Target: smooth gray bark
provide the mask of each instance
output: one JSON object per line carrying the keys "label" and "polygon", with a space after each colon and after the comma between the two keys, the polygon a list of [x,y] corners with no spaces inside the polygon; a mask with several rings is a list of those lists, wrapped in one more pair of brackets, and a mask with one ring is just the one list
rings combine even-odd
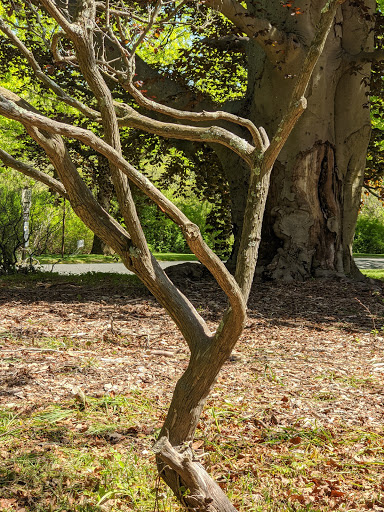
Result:
{"label": "smooth gray bark", "polygon": [[[369,77],[370,64],[363,65],[357,73],[353,73],[353,57],[363,50],[371,51],[373,42],[372,22],[364,19],[357,7],[346,1],[340,9],[308,88],[308,105],[280,154],[272,172],[270,188],[264,219],[259,259],[260,272],[268,278],[289,280],[336,274],[358,274],[351,255],[351,249],[360,200],[367,148],[370,135],[370,120],[367,98],[368,87],[364,77]],[[250,119],[264,126],[269,134],[273,132],[290,95],[296,75],[301,65],[300,56],[291,58],[279,74],[275,64],[266,58],[263,51],[255,41],[249,41],[247,46],[249,75],[247,97],[240,115],[247,111]],[[249,172],[236,157],[221,149],[221,160],[231,189],[232,211],[237,238],[241,229],[246,196],[240,192],[242,187],[246,188]],[[313,0],[302,7],[303,14],[299,16],[286,16],[279,24],[287,26],[305,46],[313,35],[322,3]],[[271,17],[278,11],[275,2],[265,2],[264,6]],[[375,2],[370,0],[364,3],[374,12]]]}

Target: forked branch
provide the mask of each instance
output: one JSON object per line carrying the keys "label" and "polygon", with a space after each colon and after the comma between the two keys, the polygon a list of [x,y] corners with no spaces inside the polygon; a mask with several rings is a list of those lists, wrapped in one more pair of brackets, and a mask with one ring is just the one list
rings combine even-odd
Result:
{"label": "forked branch", "polygon": [[[164,211],[182,230],[191,249],[214,276],[228,297],[234,317],[244,317],[245,305],[243,297],[233,277],[227,270],[225,266],[217,256],[206,244],[203,240],[199,229],[169,200],[144,176],[125,160],[120,153],[90,131],[74,126],[52,120],[35,112],[31,112],[7,99],[10,94],[13,101],[15,95],[0,87],[0,114],[20,122],[25,126],[33,127],[46,132],[78,139],[106,157],[111,163],[119,169]],[[131,267],[136,272],[140,270],[140,265]],[[137,263],[139,264],[140,257],[138,253]],[[27,106],[27,102],[23,102],[23,107]],[[121,253],[121,248],[116,251]]]}

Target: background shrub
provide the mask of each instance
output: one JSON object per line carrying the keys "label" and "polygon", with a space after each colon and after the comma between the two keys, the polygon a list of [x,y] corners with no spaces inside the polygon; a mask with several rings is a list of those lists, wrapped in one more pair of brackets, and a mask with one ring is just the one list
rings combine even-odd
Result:
{"label": "background shrub", "polygon": [[[91,253],[93,234],[74,213],[69,203],[58,197],[42,186],[20,176],[9,169],[5,170],[0,169],[0,189],[4,191],[0,198],[2,239],[8,238],[7,249],[2,250],[9,265],[14,266],[21,257],[22,236],[21,191],[25,186],[32,189],[32,203],[30,215],[30,235],[28,252],[33,258],[43,254],[61,255],[62,251],[64,234],[64,255],[74,254],[77,250],[77,240],[84,240],[84,247],[78,252]],[[136,205],[150,249],[154,252],[191,253],[179,228],[155,205],[133,186]],[[175,186],[164,193],[187,215],[192,222],[198,225],[207,244],[221,256],[226,256],[230,247],[227,235],[212,227],[208,220],[215,212],[214,207],[210,202],[198,198],[190,189],[182,196],[178,195],[179,188]],[[115,210],[112,200],[111,211]]]}
{"label": "background shrub", "polygon": [[[61,254],[64,235],[64,252],[65,256],[77,252],[77,240],[84,240],[84,246],[80,252],[86,253],[90,252],[92,246],[93,234],[82,222],[75,214],[68,202],[54,196],[47,190],[36,189],[33,193],[32,198],[32,205],[30,225],[31,235],[30,247],[36,257],[41,254]],[[63,218],[64,220],[64,234],[63,233]]]}
{"label": "background shrub", "polygon": [[358,218],[353,247],[353,251],[359,253],[384,254],[384,222],[379,218],[361,214]]}
{"label": "background shrub", "polygon": [[357,222],[353,247],[353,252],[359,253],[384,254],[384,210],[382,202],[372,195],[365,196]]}

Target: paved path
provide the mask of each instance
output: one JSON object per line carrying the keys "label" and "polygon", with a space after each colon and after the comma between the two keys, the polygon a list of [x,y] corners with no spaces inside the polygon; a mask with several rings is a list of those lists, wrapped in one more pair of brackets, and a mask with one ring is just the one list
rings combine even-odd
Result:
{"label": "paved path", "polygon": [[[79,264],[54,264],[56,265],[49,264],[41,265],[41,269],[48,272],[51,271],[61,274],[81,274],[89,272],[117,273],[124,274],[133,274],[121,263],[93,263],[89,264],[85,263]],[[184,261],[174,261],[172,262],[160,261],[160,266],[164,268],[183,263],[187,263]]]}
{"label": "paved path", "polygon": [[[68,264],[42,265],[42,271],[52,271],[61,274],[80,274],[90,272],[119,273],[124,274],[133,274],[121,263],[96,263],[89,264],[83,263],[85,264]],[[362,269],[384,269],[384,258],[356,258],[355,260],[358,267]],[[171,262],[161,261],[159,265],[163,268],[179,264],[186,262],[184,261],[175,261]]]}
{"label": "paved path", "polygon": [[365,269],[384,269],[384,258],[379,257],[377,258],[355,258],[356,266],[357,264],[358,268]]}

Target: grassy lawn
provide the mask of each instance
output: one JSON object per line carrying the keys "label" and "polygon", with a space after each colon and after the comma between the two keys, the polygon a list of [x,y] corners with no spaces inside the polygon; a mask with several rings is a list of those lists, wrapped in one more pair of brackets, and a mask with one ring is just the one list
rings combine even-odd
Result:
{"label": "grassy lawn", "polygon": [[193,254],[189,254],[169,253],[154,253],[155,258],[160,261],[197,261],[197,257]]}
{"label": "grassy lawn", "polygon": [[[0,485],[3,489],[0,507],[1,512],[25,511],[42,512],[53,511],[94,512],[100,511],[121,512],[182,512],[169,491],[157,478],[154,455],[150,452],[160,425],[156,397],[137,391],[127,395],[102,396],[97,398],[88,397],[85,405],[75,400],[38,407],[35,411],[13,411],[7,408],[0,410],[0,429],[1,443],[9,454],[0,471]],[[241,512],[319,512],[327,510],[359,510],[371,508],[382,503],[380,495],[373,500],[346,507],[346,484],[358,490],[370,487],[370,479],[379,479],[384,464],[381,459],[383,438],[381,433],[359,430],[338,428],[328,429],[314,425],[306,428],[295,427],[279,428],[268,427],[250,436],[245,418],[249,412],[244,405],[239,405],[234,395],[223,400],[209,402],[197,432],[195,444],[204,449],[211,470],[221,483]],[[378,458],[366,463],[359,461],[373,452]],[[313,503],[306,499],[312,495]]]}
{"label": "grassy lawn", "polygon": [[[75,400],[60,404],[50,404],[33,411],[17,412],[7,408],[0,410],[0,428],[1,444],[10,448],[11,453],[0,469],[0,485],[2,489],[0,501],[0,512],[9,512],[18,510],[42,512],[53,511],[71,511],[86,512],[107,510],[138,511],[148,511],[153,502],[156,491],[156,480],[154,458],[139,456],[142,451],[149,452],[154,436],[141,433],[141,426],[154,412],[154,403],[143,393],[137,392],[127,396],[103,396],[99,398],[88,398],[85,406]],[[123,438],[127,440],[124,447],[115,445]],[[164,489],[169,495],[164,502],[173,502],[169,492]],[[108,503],[108,509],[100,507],[104,503]]]}
{"label": "grassy lawn", "polygon": [[[118,256],[108,256],[92,254],[65,255],[62,259],[61,255],[55,254],[48,254],[46,255],[41,255],[36,258],[41,264],[49,264],[68,263],[79,264],[84,263],[88,264],[95,263],[113,263],[122,261]],[[197,261],[196,255],[192,254],[170,253],[153,253],[156,259],[160,261]],[[368,254],[356,253],[352,255],[356,258],[384,258],[384,255],[376,254]]]}
{"label": "grassy lawn", "polygon": [[355,258],[384,258],[384,254],[374,254],[358,253],[354,253],[353,256]]}
{"label": "grassy lawn", "polygon": [[384,269],[361,269],[361,272],[366,276],[373,279],[384,280]]}
{"label": "grassy lawn", "polygon": [[[62,263],[79,264],[83,263],[87,264],[96,263],[114,263],[122,261],[118,256],[109,256],[90,254],[79,254],[75,255],[65,255],[63,259],[60,255],[41,255],[36,258],[40,264],[55,264]],[[166,253],[154,253],[155,258],[160,261],[197,261],[196,255],[192,254]]]}

